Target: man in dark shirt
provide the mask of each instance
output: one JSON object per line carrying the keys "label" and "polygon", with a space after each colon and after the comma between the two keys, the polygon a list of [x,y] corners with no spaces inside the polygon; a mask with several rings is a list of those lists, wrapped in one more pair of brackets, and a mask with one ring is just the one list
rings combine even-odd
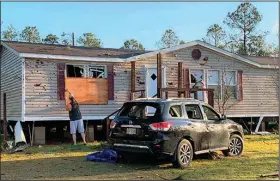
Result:
{"label": "man in dark shirt", "polygon": [[66,110],[70,111],[69,112],[70,124],[70,132],[72,135],[73,140],[74,144],[75,146],[76,144],[76,133],[77,131],[80,133],[83,140],[83,143],[86,144],[85,135],[84,125],[83,123],[82,116],[80,111],[78,102],[77,102],[74,97],[70,92],[69,99],[70,99],[70,103],[67,105],[66,106]]}

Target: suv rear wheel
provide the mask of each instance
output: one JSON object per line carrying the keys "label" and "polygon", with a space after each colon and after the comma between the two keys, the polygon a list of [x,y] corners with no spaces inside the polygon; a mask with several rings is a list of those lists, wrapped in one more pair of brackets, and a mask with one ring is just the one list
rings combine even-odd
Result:
{"label": "suv rear wheel", "polygon": [[230,137],[230,142],[228,150],[226,150],[222,151],[225,156],[232,156],[232,157],[241,155],[243,151],[243,148],[244,144],[243,140],[240,136],[235,134]]}
{"label": "suv rear wheel", "polygon": [[190,164],[193,158],[193,149],[192,145],[188,140],[184,139],[178,144],[175,154],[175,162],[174,160],[173,165],[182,168],[187,168]]}

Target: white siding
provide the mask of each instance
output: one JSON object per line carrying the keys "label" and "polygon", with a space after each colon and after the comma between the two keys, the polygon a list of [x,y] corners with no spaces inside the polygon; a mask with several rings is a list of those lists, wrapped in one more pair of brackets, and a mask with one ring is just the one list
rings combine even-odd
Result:
{"label": "white siding", "polygon": [[[186,66],[190,69],[222,69],[226,68],[228,70],[243,70],[243,101],[237,102],[228,102],[232,107],[226,111],[226,114],[231,115],[249,115],[272,114],[278,114],[278,99],[277,101],[278,90],[276,84],[277,71],[270,69],[263,69],[257,68],[247,64],[242,63],[238,60],[228,57],[200,46],[196,46],[188,48],[182,49],[162,56],[162,66],[166,68],[166,83],[167,87],[178,87],[178,82],[177,78],[178,74],[178,62],[182,61],[184,66]],[[137,61],[136,66],[138,70],[136,70],[136,77],[140,77],[139,79],[145,83],[145,72],[144,65],[156,65],[156,56],[155,56],[148,59],[144,60]],[[206,65],[202,66],[198,63],[200,62],[195,60],[191,57],[191,51],[195,48],[200,49],[203,58],[208,55],[208,61]],[[145,88],[145,85],[139,83],[135,85],[140,89]],[[177,93],[172,91],[168,97],[176,97]],[[215,102],[215,107],[217,110],[217,102]]]}
{"label": "white siding", "polygon": [[[184,60],[184,64],[188,65],[190,69],[194,68],[213,69],[222,69],[226,68],[228,70],[243,70],[243,101],[237,102],[229,102],[229,104],[233,106],[227,110],[226,109],[226,114],[231,115],[236,115],[269,114],[278,114],[278,91],[277,87],[275,83],[276,82],[277,72],[271,69],[262,69],[251,66],[247,64],[242,63],[238,60],[224,56],[215,52],[209,50],[200,46],[196,46],[201,50],[203,57],[208,55],[208,63],[204,66],[200,66],[197,61],[193,60],[191,57],[191,52],[194,48],[183,49],[174,53],[178,54],[178,59]],[[217,108],[217,104],[215,101],[215,108]]]}
{"label": "white siding", "polygon": [[[229,70],[243,70],[243,101],[234,103],[230,109],[226,111],[226,114],[233,115],[237,115],[274,114],[278,114],[277,101],[277,97],[278,93],[275,84],[276,71],[269,69],[261,69],[250,66],[232,58],[230,58],[200,46],[190,47],[191,48],[182,49],[172,53],[162,55],[162,66],[166,68],[166,83],[167,87],[178,87],[178,82],[177,78],[178,70],[178,62],[182,61],[184,66],[186,66],[190,69],[221,69],[226,68]],[[57,101],[57,85],[56,64],[59,62],[71,63],[66,61],[48,60],[43,60],[39,61],[32,59],[26,59],[26,117],[63,117],[67,118],[68,114],[64,107],[66,101]],[[130,63],[119,63],[114,65],[115,74],[114,79],[115,87],[114,85],[115,100],[109,101],[108,105],[80,105],[83,116],[106,116],[113,112],[122,106],[123,102],[128,101],[130,97],[130,75],[131,77]],[[136,61],[136,90],[145,89],[145,80],[146,66],[152,65],[156,66],[156,56],[143,60]],[[203,66],[199,65],[198,61],[193,60],[191,56],[191,51],[195,48],[199,48],[202,53],[202,57],[208,56],[209,59],[207,64]],[[40,83],[46,88],[33,86],[36,83]],[[177,92],[172,92],[169,96],[177,96]],[[79,62],[79,64],[87,64],[87,62]],[[95,63],[101,65],[105,63]]]}
{"label": "white siding", "polygon": [[[61,101],[57,100],[57,63],[71,63],[66,61],[44,60],[39,61],[32,59],[26,59],[26,65],[25,63],[26,73],[26,112],[25,117],[40,117],[44,118],[48,117],[52,118],[57,117],[63,117],[68,118],[68,113],[65,109],[65,101]],[[130,74],[130,69],[129,64],[119,65],[121,64],[116,64],[114,68],[115,74],[114,82],[115,86],[114,93],[115,91],[115,100],[110,100],[108,105],[80,105],[81,110],[83,117],[92,116],[107,116],[112,113],[116,110],[121,107],[123,102],[129,100],[129,95],[130,85],[128,81]],[[75,62],[84,65],[89,63],[86,62]],[[90,63],[93,64],[105,65],[107,64],[101,63]],[[41,86],[33,86],[37,83],[41,83]]]}
{"label": "white siding", "polygon": [[3,93],[6,93],[7,105],[7,116],[8,120],[21,120],[22,110],[22,61],[19,56],[18,56],[4,47],[2,48],[1,57],[1,119],[3,119]]}

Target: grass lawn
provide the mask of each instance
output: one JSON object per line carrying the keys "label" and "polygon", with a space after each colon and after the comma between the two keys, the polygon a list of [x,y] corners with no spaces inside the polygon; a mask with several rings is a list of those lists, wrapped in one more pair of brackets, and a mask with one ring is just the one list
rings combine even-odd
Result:
{"label": "grass lawn", "polygon": [[[86,155],[93,152],[101,149],[100,143],[91,143],[86,146],[82,145],[78,145],[74,147],[70,145],[47,145],[40,148],[36,147],[29,148],[23,152],[12,154],[2,153],[1,158],[1,179],[5,180],[14,179],[76,179],[80,180],[89,179],[95,180],[99,179],[114,180],[118,179],[123,180],[140,180],[145,179],[152,180],[173,179],[175,178],[184,180],[195,179],[238,179],[243,180],[248,179],[252,180],[259,179],[261,174],[276,172],[278,165],[278,136],[255,136],[245,136],[245,149],[243,155],[238,158],[231,158],[229,157],[220,159],[212,160],[205,158],[198,158],[193,161],[188,169],[183,170],[174,168],[167,162],[156,163],[148,160],[144,162],[138,161],[131,163],[122,163],[114,164],[90,162],[86,161]],[[266,178],[276,180],[278,178]]]}

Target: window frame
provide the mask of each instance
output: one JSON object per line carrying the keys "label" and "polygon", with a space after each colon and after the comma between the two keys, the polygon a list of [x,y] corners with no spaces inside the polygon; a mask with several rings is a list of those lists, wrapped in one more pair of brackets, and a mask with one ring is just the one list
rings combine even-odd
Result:
{"label": "window frame", "polygon": [[[68,78],[92,78],[94,77],[89,77],[89,70],[90,66],[103,67],[104,67],[104,71],[105,77],[103,78],[107,79],[108,77],[108,70],[107,65],[103,65],[89,64],[84,64],[78,63],[74,62],[76,63],[66,63],[65,66],[66,64],[65,73],[65,77]],[[67,65],[78,66],[79,66],[83,67],[84,71],[84,76],[82,77],[68,77],[67,74]]]}
{"label": "window frame", "polygon": [[[186,119],[188,119],[196,121],[204,121],[205,119],[204,113],[203,113],[201,108],[202,108],[200,104],[188,103],[186,104],[185,102],[184,107],[185,114],[186,116],[185,115]],[[192,106],[197,106],[199,110],[202,117],[202,119],[190,119],[187,114],[186,110],[186,106],[189,106],[187,105]]]}
{"label": "window frame", "polygon": [[[182,104],[181,103],[177,103],[177,105],[175,102],[174,104],[170,104],[168,107],[168,113],[167,113],[169,118],[176,119],[184,119],[185,117],[185,112],[183,108],[182,109]],[[172,117],[169,112],[172,106],[180,106],[181,110],[181,117]]]}
{"label": "window frame", "polygon": [[[65,67],[66,65],[65,70],[65,78],[86,78],[87,76],[86,69],[86,65],[78,63],[65,63]],[[75,66],[79,66],[83,67],[84,71],[84,76],[82,77],[68,77],[67,70],[67,66],[69,65]]]}
{"label": "window frame", "polygon": [[[231,85],[233,86],[237,86],[238,85],[237,80],[237,70],[226,70],[222,72],[224,72],[224,76],[226,72],[234,72],[235,80],[235,85]],[[226,76],[223,77],[226,78]],[[227,85],[226,82],[225,85]]]}
{"label": "window frame", "polygon": [[206,82],[207,86],[208,89],[210,87],[208,87],[209,85],[212,86],[216,86],[214,85],[218,86],[216,84],[209,84],[209,83],[208,79],[209,71],[218,71],[218,73],[219,79],[218,77],[219,82],[218,87],[219,85],[220,87],[220,92],[219,97],[220,101],[222,98],[222,94],[223,90],[222,81],[223,79],[221,75],[221,71],[222,72],[224,71],[220,69],[207,69],[206,72],[207,76],[206,74],[207,80],[207,84]]}
{"label": "window frame", "polygon": [[[189,85],[190,87],[188,88],[192,88],[195,84],[196,83],[192,83],[191,80],[191,76],[192,72],[197,71],[202,71],[203,79],[201,80],[205,82],[203,83],[206,84],[206,82],[205,78],[206,80],[205,70],[203,69],[196,68],[198,69],[189,69],[189,81],[190,81]],[[204,94],[203,91],[199,91],[202,93],[202,99],[205,100]],[[208,85],[204,85],[206,86]]]}
{"label": "window frame", "polygon": [[107,65],[101,65],[91,64],[87,64],[86,67],[87,67],[86,70],[86,77],[88,78],[92,78],[94,77],[89,77],[89,70],[90,66],[103,67],[104,67],[104,75],[105,73],[104,78],[108,78],[108,74]]}
{"label": "window frame", "polygon": [[[212,108],[204,104],[201,105],[201,106],[203,113],[205,117],[205,121],[208,121],[206,122],[211,121],[219,121],[221,117],[221,115],[216,111]],[[216,120],[208,119],[208,117],[205,112],[204,109],[204,107],[206,107],[212,111],[216,114],[218,115],[218,120]]]}
{"label": "window frame", "polygon": [[194,84],[195,86],[195,83],[192,83],[191,80],[191,75],[193,71],[202,71],[203,76],[203,80],[205,83],[205,74],[204,69],[189,69],[189,76],[190,84],[189,84],[191,88]]}
{"label": "window frame", "polygon": [[[236,91],[236,97],[232,97],[229,99],[232,99],[237,100],[238,98],[238,82],[237,77],[238,71],[236,70],[227,70],[223,71],[225,85],[222,86],[230,86],[235,87]],[[234,72],[235,80],[235,85],[227,85],[226,82],[226,72]],[[222,94],[224,92],[223,90]],[[224,90],[224,87],[223,88]]]}

